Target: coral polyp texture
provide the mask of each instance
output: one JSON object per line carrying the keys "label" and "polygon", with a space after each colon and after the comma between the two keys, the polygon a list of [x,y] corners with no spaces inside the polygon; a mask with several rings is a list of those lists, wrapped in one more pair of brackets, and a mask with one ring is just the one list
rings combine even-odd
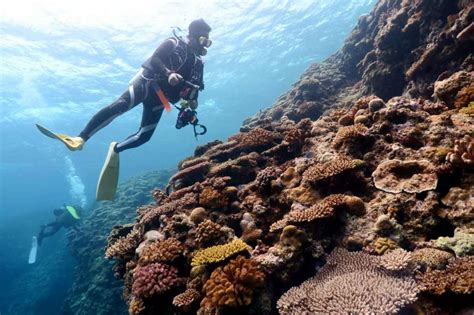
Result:
{"label": "coral polyp texture", "polygon": [[144,266],[140,266],[135,269],[133,275],[134,283],[133,281],[132,292],[135,296],[145,298],[165,292],[178,282],[177,270],[174,266],[158,263],[155,263]]}
{"label": "coral polyp texture", "polygon": [[192,266],[205,265],[205,264],[216,263],[224,260],[240,252],[244,251],[248,249],[248,245],[240,239],[236,239],[232,241],[223,245],[217,245],[206,248],[195,253],[191,263]]}
{"label": "coral polyp texture", "polygon": [[397,193],[405,192],[412,193],[421,193],[421,192],[435,189],[438,182],[438,178],[434,166],[429,161],[423,160],[404,161],[398,160],[388,160],[378,165],[378,166],[372,175],[374,179],[375,187],[386,192]]}
{"label": "coral polyp texture", "polygon": [[[469,49],[472,45],[471,27],[474,4],[470,1],[439,0],[435,1],[379,0],[370,14],[362,17],[341,50],[324,62],[310,66],[298,82],[271,107],[246,120],[238,133],[224,141],[214,141],[197,147],[194,154],[180,163],[167,191],[153,190],[154,203],[140,207],[135,221],[117,228],[110,238],[108,256],[115,259],[114,274],[125,279],[124,298],[143,314],[277,314],[339,314],[362,313],[392,314],[402,311],[413,313],[424,307],[428,313],[453,313],[465,311],[469,308],[470,281],[467,273],[473,254],[473,206],[472,140],[474,136],[474,118],[467,110],[471,105],[474,59]],[[166,286],[160,277],[147,276],[158,285],[150,298],[135,290],[139,272],[150,265],[167,271]]]}
{"label": "coral polyp texture", "polygon": [[380,268],[381,258],[363,253],[352,253],[342,249],[335,249],[328,257],[326,265],[320,270],[316,276],[306,281],[299,286],[291,289],[282,296],[277,303],[280,314],[347,314],[352,313],[367,314],[371,313],[380,314],[395,314],[403,307],[416,301],[419,289],[413,277],[402,272],[398,273],[389,273]]}
{"label": "coral polyp texture", "polygon": [[238,256],[223,267],[219,267],[214,270],[209,278],[203,286],[205,296],[201,303],[201,307],[204,313],[210,313],[221,308],[228,306],[232,307],[244,305],[249,305],[252,301],[254,291],[264,283],[265,275],[258,267],[258,263],[253,260],[246,258],[242,256]]}

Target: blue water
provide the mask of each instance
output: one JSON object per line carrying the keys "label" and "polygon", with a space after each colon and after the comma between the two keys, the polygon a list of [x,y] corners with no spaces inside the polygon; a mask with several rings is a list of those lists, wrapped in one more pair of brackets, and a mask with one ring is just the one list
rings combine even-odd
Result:
{"label": "blue water", "polygon": [[[193,152],[195,146],[216,139],[223,139],[236,132],[245,118],[270,105],[295,82],[310,63],[324,60],[341,46],[361,15],[369,12],[376,0],[262,1],[180,1],[156,1],[154,5],[142,0],[121,4],[85,0],[72,5],[65,1],[19,0],[2,6],[2,17],[0,21],[0,246],[0,303],[5,303],[5,292],[18,292],[20,302],[32,292],[43,289],[67,287],[67,279],[62,279],[58,287],[58,278],[51,275],[39,275],[25,279],[25,274],[34,274],[34,267],[26,265],[31,236],[37,233],[38,225],[52,219],[51,209],[65,203],[83,204],[87,209],[93,202],[96,182],[109,142],[122,139],[137,131],[141,116],[141,105],[123,115],[93,137],[81,152],[71,153],[59,143],[43,136],[36,130],[34,123],[40,123],[52,129],[73,135],[78,133],[97,110],[111,102],[123,92],[129,80],[161,41],[171,35],[171,25],[184,27],[195,18],[204,17],[213,28],[211,36],[214,42],[206,57],[205,74],[206,90],[200,95],[199,120],[208,127],[208,133],[196,142],[190,126],[178,131],[174,127],[176,112],[164,114],[152,140],[141,147],[121,153],[121,181],[149,170],[174,168],[177,162]],[[59,257],[69,263],[63,233],[48,241],[49,250],[41,263]],[[7,307],[0,304],[0,313],[4,314]],[[42,307],[30,314],[41,314]],[[54,297],[60,301],[63,292]],[[45,302],[50,293],[45,289]]]}

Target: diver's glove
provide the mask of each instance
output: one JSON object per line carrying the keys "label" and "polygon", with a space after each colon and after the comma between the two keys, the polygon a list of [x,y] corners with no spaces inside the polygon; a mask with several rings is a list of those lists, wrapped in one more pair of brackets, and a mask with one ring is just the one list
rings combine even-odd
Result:
{"label": "diver's glove", "polygon": [[175,86],[182,82],[183,81],[183,77],[180,74],[173,72],[168,75],[168,82],[171,86]]}

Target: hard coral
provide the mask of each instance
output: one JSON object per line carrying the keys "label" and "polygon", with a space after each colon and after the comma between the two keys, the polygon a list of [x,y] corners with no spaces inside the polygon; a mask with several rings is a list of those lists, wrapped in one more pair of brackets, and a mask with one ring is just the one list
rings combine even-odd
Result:
{"label": "hard coral", "polygon": [[173,286],[178,283],[177,269],[175,267],[160,263],[155,263],[144,266],[139,266],[134,270],[133,279],[132,291],[135,296],[140,297],[147,298],[157,294],[160,294],[168,290]]}
{"label": "hard coral", "polygon": [[106,250],[105,257],[109,259],[114,258],[123,258],[128,255],[132,255],[135,249],[140,243],[142,239],[142,233],[140,229],[133,229],[130,233],[123,237],[118,238],[116,241],[108,245]]}
{"label": "hard coral", "polygon": [[192,164],[186,168],[182,169],[170,178],[168,185],[166,189],[168,191],[171,186],[175,184],[178,180],[182,182],[182,184],[189,185],[195,182],[203,179],[205,175],[209,170],[212,164],[205,159],[197,164]]}
{"label": "hard coral", "polygon": [[341,146],[343,144],[360,137],[364,137],[367,135],[368,131],[367,127],[366,127],[362,124],[357,124],[349,126],[341,127],[340,127],[332,143],[333,147],[337,148]]}
{"label": "hard coral", "polygon": [[229,138],[229,141],[237,141],[242,151],[246,152],[250,152],[255,151],[260,152],[273,145],[275,138],[275,133],[262,128],[256,128],[244,133],[240,133]]}
{"label": "hard coral", "polygon": [[412,253],[412,260],[416,265],[421,266],[425,268],[440,269],[446,266],[449,260],[454,257],[451,253],[442,250],[431,248],[424,248],[416,250]]}
{"label": "hard coral", "polygon": [[310,183],[315,183],[321,180],[329,178],[337,175],[349,170],[356,168],[359,164],[358,160],[354,160],[348,157],[344,156],[338,156],[331,161],[325,163],[319,164],[319,163],[308,168],[303,174],[303,181]]}
{"label": "hard coral", "polygon": [[192,266],[197,266],[202,265],[219,262],[224,260],[238,253],[249,249],[248,245],[240,239],[236,239],[232,241],[223,245],[218,245],[206,248],[195,253],[191,263]]}
{"label": "hard coral", "polygon": [[225,242],[225,237],[226,233],[222,230],[222,226],[207,219],[200,223],[196,228],[195,236],[196,242],[198,246],[203,247],[218,244]]}
{"label": "hard coral", "polygon": [[200,292],[195,289],[191,288],[187,288],[186,291],[174,297],[172,304],[178,307],[184,308],[188,307],[196,301],[201,298],[201,296]]}
{"label": "hard coral", "polygon": [[226,266],[216,268],[204,285],[204,292],[205,296],[201,303],[201,310],[205,313],[209,313],[217,309],[224,307],[232,307],[248,305],[252,302],[253,295],[255,290],[264,283],[265,275],[260,270],[256,261],[241,256],[230,261]]}
{"label": "hard coral", "polygon": [[226,207],[228,203],[228,198],[220,192],[217,190],[213,188],[208,186],[203,189],[199,195],[199,204],[204,207],[214,209],[218,209]]}
{"label": "hard coral", "polygon": [[457,257],[460,257],[474,254],[474,235],[468,231],[464,231],[458,228],[454,231],[454,235],[451,237],[440,237],[432,242],[435,247],[436,247],[453,251]]}
{"label": "hard coral", "polygon": [[468,136],[470,135],[465,135],[463,138],[455,140],[455,145],[453,151],[447,154],[446,160],[450,163],[461,166],[474,166],[474,137]]}
{"label": "hard coral", "polygon": [[280,314],[323,314],[332,313],[336,314],[349,313],[358,313],[363,314],[367,313],[395,314],[404,306],[412,303],[416,300],[419,289],[411,276],[404,273],[387,272],[380,268],[380,258],[363,253],[352,253],[342,249],[335,249],[329,256],[326,263],[316,276],[306,281],[302,284],[289,290],[279,299],[277,304]]}
{"label": "hard coral", "polygon": [[410,193],[419,193],[424,191],[433,190],[436,188],[438,181],[434,166],[428,160],[419,160],[403,161],[395,159],[393,160],[388,160],[379,164],[377,168],[372,175],[374,181],[375,187],[381,190],[392,193],[401,193],[402,191]]}
{"label": "hard coral", "polygon": [[466,107],[470,104],[474,102],[474,82],[471,82],[470,84],[464,87],[457,93],[454,105],[457,108],[461,108]]}
{"label": "hard coral", "polygon": [[147,212],[140,218],[140,224],[147,224],[152,223],[159,220],[160,215],[167,214],[175,211],[178,209],[184,209],[193,207],[196,203],[197,196],[193,193],[189,193],[180,199],[171,201],[170,201]]}
{"label": "hard coral", "polygon": [[423,290],[436,295],[440,295],[447,291],[449,291],[460,294],[469,294],[474,292],[474,256],[469,256],[467,257],[459,258],[449,263],[445,270],[429,270],[425,273],[420,275],[417,277]]}
{"label": "hard coral", "polygon": [[157,262],[171,262],[179,256],[183,254],[184,248],[183,244],[175,238],[168,238],[163,240],[159,240],[148,245],[142,250],[139,261],[140,265],[144,265]]}

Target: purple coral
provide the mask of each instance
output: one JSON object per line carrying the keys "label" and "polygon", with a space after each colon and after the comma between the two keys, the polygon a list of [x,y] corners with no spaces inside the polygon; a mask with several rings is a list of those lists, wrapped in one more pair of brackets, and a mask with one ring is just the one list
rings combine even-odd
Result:
{"label": "purple coral", "polygon": [[133,279],[132,291],[135,296],[142,297],[150,297],[156,294],[162,293],[168,290],[173,286],[178,283],[177,269],[172,266],[160,263],[155,263],[144,266],[140,266],[135,269]]}

